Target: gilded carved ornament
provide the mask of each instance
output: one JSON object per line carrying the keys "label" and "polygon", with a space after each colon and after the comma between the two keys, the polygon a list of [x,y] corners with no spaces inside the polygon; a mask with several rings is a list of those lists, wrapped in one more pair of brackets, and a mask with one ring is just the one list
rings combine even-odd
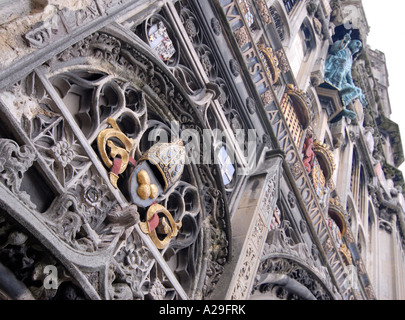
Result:
{"label": "gilded carved ornament", "polygon": [[170,243],[171,239],[176,237],[182,225],[181,221],[175,222],[170,212],[163,206],[156,203],[156,198],[161,194],[167,191],[180,179],[184,169],[185,159],[185,149],[180,139],[172,143],[158,143],[154,145],[142,155],[129,180],[129,187],[132,200],[135,204],[145,207],[151,206],[147,209],[146,221],[140,223],[141,230],[146,234],[148,234],[158,249],[163,249]]}
{"label": "gilded carved ornament", "polygon": [[147,161],[153,165],[158,169],[161,174],[161,178],[164,183],[163,191],[166,191],[178,181],[181,177],[182,173],[184,169],[185,159],[185,149],[182,141],[180,139],[172,143],[158,143],[153,146],[147,151],[143,154],[139,161],[140,162]]}
{"label": "gilded carved ornament", "polygon": [[265,24],[269,24],[273,22],[272,21],[271,15],[268,8],[265,0],[259,0],[257,1],[256,2],[256,6],[258,7],[259,13],[262,19]]}
{"label": "gilded carved ornament", "polygon": [[346,212],[345,210],[341,204],[338,198],[330,198],[329,201],[329,208],[328,212],[330,217],[335,221],[338,226],[340,230],[341,234],[342,237],[346,236],[347,232],[346,216]]}
{"label": "gilded carved ornament", "polygon": [[[129,163],[136,164],[130,154],[134,147],[135,143],[133,139],[127,137],[120,129],[114,118],[108,118],[107,122],[112,127],[101,131],[98,136],[97,141],[98,149],[101,157],[105,165],[111,170],[109,173],[110,181],[116,189],[119,176],[118,175],[123,173],[126,170]],[[115,144],[120,142],[121,147]]]}
{"label": "gilded carved ornament", "polygon": [[143,169],[138,172],[137,177],[137,181],[138,179],[139,186],[137,190],[137,194],[144,200],[149,199],[147,198],[155,199],[158,195],[158,187],[154,184],[152,184],[148,173],[146,170]]}
{"label": "gilded carved ornament", "polygon": [[265,47],[264,45],[260,44],[258,47],[262,55],[262,60],[264,63],[266,67],[268,76],[269,76],[272,81],[272,85],[273,84],[277,83],[281,74],[281,71],[278,66],[279,64],[278,58],[277,57],[275,53],[274,55],[273,49],[269,47]]}
{"label": "gilded carved ornament", "polygon": [[133,149],[135,144],[134,140],[127,137],[120,129],[117,123],[112,117],[107,120],[111,127],[101,131],[98,136],[97,142],[100,155],[104,163],[110,170],[109,174],[112,185],[117,188],[117,182],[120,174],[124,173],[130,163],[135,166],[128,181],[128,188],[132,203],[140,207],[147,208],[146,221],[140,223],[141,230],[146,234],[148,234],[158,249],[164,249],[177,234],[182,225],[181,221],[175,222],[170,212],[163,206],[156,203],[157,197],[168,190],[180,179],[184,169],[185,159],[185,149],[181,140],[178,140],[172,143],[157,143],[144,153],[137,163],[130,155]]}
{"label": "gilded carved ornament", "polygon": [[175,222],[170,212],[166,208],[159,204],[155,204],[150,206],[147,212],[146,222],[140,222],[140,227],[142,231],[146,234],[148,234],[158,249],[164,249],[170,243],[171,239],[176,237],[182,225],[182,221]]}
{"label": "gilded carved ornament", "polygon": [[342,244],[342,245],[339,250],[340,252],[344,257],[348,265],[354,264],[353,263],[352,257],[350,251],[345,244]]}
{"label": "gilded carved ornament", "polygon": [[314,151],[319,161],[325,176],[326,181],[331,179],[336,168],[336,165],[334,157],[333,152],[331,151],[329,146],[318,141],[314,141]]}

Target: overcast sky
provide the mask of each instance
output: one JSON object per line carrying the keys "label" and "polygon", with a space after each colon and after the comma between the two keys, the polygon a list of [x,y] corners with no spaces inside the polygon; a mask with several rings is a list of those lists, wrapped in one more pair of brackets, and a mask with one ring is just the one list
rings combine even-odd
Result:
{"label": "overcast sky", "polygon": [[[403,85],[405,72],[405,47],[403,44],[403,36],[402,27],[405,17],[405,1],[397,0],[362,0],[368,23],[370,27],[370,31],[367,42],[372,49],[377,49],[385,53],[386,57],[390,83],[389,92],[390,100],[392,111],[391,119],[399,124],[401,132],[402,142],[405,152],[405,100],[403,96],[405,92],[405,86]],[[405,174],[405,163],[400,168]]]}

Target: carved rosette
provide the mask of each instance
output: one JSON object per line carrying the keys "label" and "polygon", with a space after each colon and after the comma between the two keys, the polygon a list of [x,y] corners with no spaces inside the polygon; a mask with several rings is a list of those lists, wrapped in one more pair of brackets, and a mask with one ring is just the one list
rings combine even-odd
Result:
{"label": "carved rosette", "polygon": [[264,105],[267,105],[273,102],[274,100],[273,95],[271,91],[272,90],[268,90],[262,94],[261,97],[262,101]]}

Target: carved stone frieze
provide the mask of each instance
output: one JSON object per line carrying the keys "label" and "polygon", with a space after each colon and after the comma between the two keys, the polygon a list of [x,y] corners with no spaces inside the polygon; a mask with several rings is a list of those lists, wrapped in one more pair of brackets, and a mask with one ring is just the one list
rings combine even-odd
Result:
{"label": "carved stone frieze", "polygon": [[[1,144],[0,166],[5,165],[5,169],[0,172],[3,184],[7,187],[38,216],[46,231],[42,237],[54,237],[54,251],[61,256],[73,255],[84,266],[76,283],[79,287],[84,281],[92,293],[106,299],[171,299],[197,295],[202,291],[206,297],[213,291],[229,258],[230,229],[226,201],[221,179],[215,172],[215,167],[204,165],[186,167],[181,178],[156,200],[177,221],[181,219],[184,224],[162,253],[139,233],[138,224],[145,219],[146,210],[129,202],[126,181],[133,168],[129,165],[126,172],[120,172],[115,189],[108,178],[108,171],[95,146],[97,135],[107,128],[107,119],[112,118],[125,136],[133,142],[133,149],[128,150],[129,156],[136,161],[150,148],[149,133],[155,130],[172,134],[167,123],[171,120],[179,121],[181,130],[189,128],[202,132],[205,124],[189,96],[198,95],[191,88],[192,74],[185,69],[180,73],[169,70],[137,36],[127,37],[127,31],[116,24],[84,38],[69,48],[61,52],[27,78],[23,79],[10,91],[1,93],[6,106],[13,110],[13,105],[24,98],[26,110],[12,114],[21,125],[25,138],[32,142],[32,147],[21,147],[11,140]],[[59,28],[69,26],[71,32],[107,13],[111,13],[126,1],[94,1],[90,7],[77,13],[74,21],[70,11],[62,11],[51,21],[46,21],[25,35],[31,45],[40,48],[64,35]],[[20,187],[24,175],[37,160],[43,166],[38,174],[42,177],[40,190],[51,190],[41,199],[44,211],[36,211],[36,206]],[[217,68],[212,54],[205,45],[200,57],[209,75],[217,80]],[[199,46],[201,42],[198,26],[190,13],[185,21],[187,34]],[[235,129],[241,127],[238,113],[228,112]],[[178,88],[177,78],[190,84],[190,90],[185,87]],[[101,259],[106,267],[106,275],[97,265]],[[94,260],[86,258],[88,254],[95,256]],[[114,140],[118,149],[121,141]],[[84,295],[77,290],[77,298]],[[165,118],[166,124],[156,119]],[[200,198],[199,189],[204,194]],[[223,104],[228,104],[226,97]]]}
{"label": "carved stone frieze", "polygon": [[259,218],[253,228],[253,233],[249,236],[249,240],[245,249],[245,253],[240,264],[240,265],[236,279],[237,279],[229,299],[238,300],[247,299],[250,295],[252,276],[253,273],[255,273],[256,266],[253,262],[259,260],[259,248],[262,244],[265,232],[267,229],[262,220]]}

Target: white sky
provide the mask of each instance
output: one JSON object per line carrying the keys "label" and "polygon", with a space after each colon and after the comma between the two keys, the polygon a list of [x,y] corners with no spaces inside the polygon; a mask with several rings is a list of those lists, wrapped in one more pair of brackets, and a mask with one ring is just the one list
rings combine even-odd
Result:
{"label": "white sky", "polygon": [[[391,119],[399,124],[401,132],[402,142],[405,152],[405,104],[402,97],[405,92],[405,87],[402,83],[405,72],[405,49],[402,38],[402,26],[404,21],[405,1],[397,0],[362,0],[368,23],[370,27],[370,31],[367,42],[372,49],[377,49],[385,53],[389,77],[389,93],[392,112]],[[405,163],[400,168],[405,174]]]}

